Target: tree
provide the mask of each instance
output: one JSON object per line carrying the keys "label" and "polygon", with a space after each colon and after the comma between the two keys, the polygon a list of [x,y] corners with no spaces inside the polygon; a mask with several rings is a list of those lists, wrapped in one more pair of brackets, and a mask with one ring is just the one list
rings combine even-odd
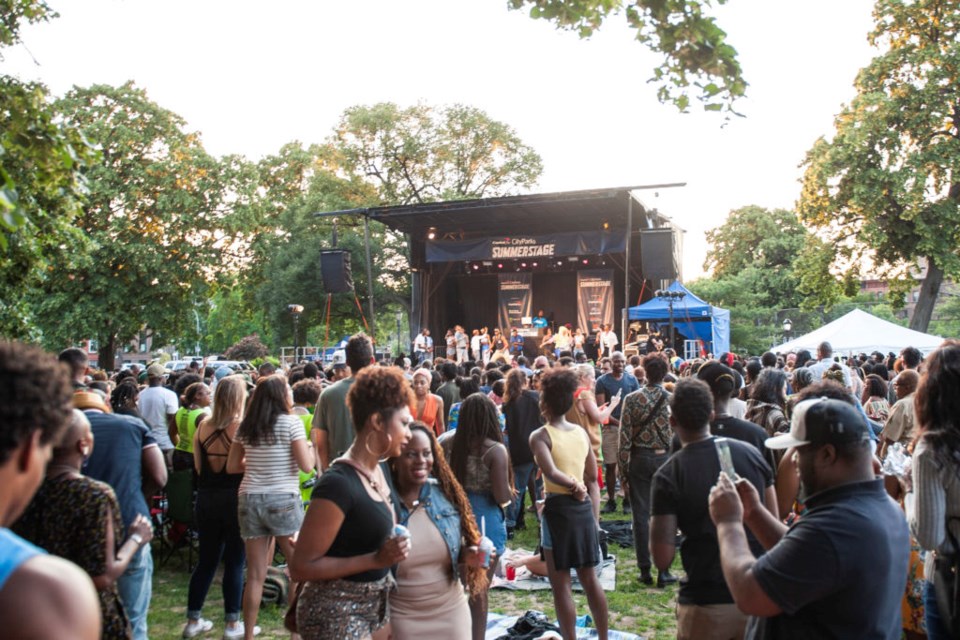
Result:
{"label": "tree", "polygon": [[960,276],[960,56],[960,5],[946,0],[878,0],[875,11],[876,25],[869,40],[887,50],[859,72],[856,82],[857,97],[836,118],[833,140],[818,139],[806,156],[803,189],[797,210],[804,221],[817,227],[834,249],[833,269],[845,273],[847,280],[855,279],[866,266],[893,280],[909,278],[912,271],[926,271],[910,328],[926,331],[944,275]]}
{"label": "tree", "polygon": [[90,192],[79,226],[92,241],[93,250],[77,257],[77,264],[56,264],[46,275],[34,299],[37,318],[48,346],[57,347],[85,337],[96,337],[101,347],[101,367],[112,368],[117,347],[147,326],[158,343],[175,338],[194,322],[187,310],[203,302],[209,286],[231,261],[234,241],[240,231],[236,219],[249,204],[251,174],[243,160],[231,157],[219,162],[205,152],[197,135],[186,131],[182,118],[150,101],[144,91],[128,83],[121,87],[99,86],[73,90],[55,104],[67,123],[80,129],[101,148],[103,161],[87,170]]}
{"label": "tree", "polygon": [[[278,155],[266,158],[258,165],[263,187],[261,228],[255,239],[252,306],[263,310],[278,343],[292,344],[292,324],[285,308],[292,302],[305,306],[300,325],[305,334],[312,327],[322,327],[319,336],[326,336],[327,308],[318,266],[321,249],[332,248],[335,225],[337,230],[337,247],[350,251],[355,288],[361,299],[367,294],[367,278],[360,216],[316,217],[314,213],[377,206],[505,195],[533,185],[543,169],[539,156],[518,137],[508,125],[493,120],[479,109],[457,106],[438,109],[423,105],[403,109],[391,103],[347,108],[333,134],[321,145],[306,147],[296,142],[285,146]],[[409,309],[410,300],[406,239],[375,222],[369,223],[374,295],[378,308]],[[348,295],[334,295],[330,304],[330,338],[367,328],[358,312],[356,299]]]}
{"label": "tree", "polygon": [[591,36],[609,16],[623,10],[628,25],[636,31],[636,40],[653,51],[663,54],[663,61],[654,70],[650,81],[658,84],[658,97],[661,102],[672,102],[682,111],[688,111],[691,89],[705,110],[734,112],[733,103],[745,94],[747,83],[743,77],[736,50],[726,42],[726,34],[708,13],[713,6],[725,4],[726,0],[635,0],[625,3],[621,0],[508,0],[514,10],[530,5],[530,17],[550,20],[560,28],[575,30],[583,39]]}
{"label": "tree", "polygon": [[494,120],[478,109],[461,105],[439,108],[419,105],[403,109],[392,103],[381,103],[371,106],[358,106],[347,109],[326,146],[328,165],[335,174],[353,184],[361,182],[374,187],[378,205],[402,205],[435,201],[508,195],[534,186],[542,171],[542,162],[538,154],[522,142],[510,126]]}
{"label": "tree", "polygon": [[255,333],[243,338],[225,351],[224,356],[226,360],[245,360],[249,361],[265,357],[270,353],[268,347],[261,342],[258,334]]}
{"label": "tree", "polygon": [[[97,155],[78,131],[57,120],[46,87],[0,74],[0,292],[0,334],[12,338],[35,338],[36,334],[26,297],[51,262],[64,260],[83,247],[84,237],[71,224],[80,211],[86,189],[81,172],[87,162],[95,161]],[[21,24],[43,22],[57,15],[45,3],[31,0],[0,0],[0,48],[18,42]]]}
{"label": "tree", "polygon": [[804,248],[809,234],[793,212],[781,209],[769,210],[756,206],[747,206],[732,211],[726,221],[706,234],[709,249],[703,267],[712,271],[714,279],[721,280],[747,276],[751,282],[750,291],[757,296],[755,303],[761,306],[773,308],[793,307],[799,305],[798,279],[792,267]]}

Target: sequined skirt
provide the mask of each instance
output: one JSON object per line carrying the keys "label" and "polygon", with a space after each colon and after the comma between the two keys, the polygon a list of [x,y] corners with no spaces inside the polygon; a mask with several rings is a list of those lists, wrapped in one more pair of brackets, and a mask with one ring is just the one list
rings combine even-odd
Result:
{"label": "sequined skirt", "polygon": [[298,630],[303,640],[363,640],[385,625],[389,620],[388,595],[395,585],[394,577],[389,573],[383,579],[369,582],[357,582],[341,579],[326,581],[307,582],[301,594],[297,607]]}

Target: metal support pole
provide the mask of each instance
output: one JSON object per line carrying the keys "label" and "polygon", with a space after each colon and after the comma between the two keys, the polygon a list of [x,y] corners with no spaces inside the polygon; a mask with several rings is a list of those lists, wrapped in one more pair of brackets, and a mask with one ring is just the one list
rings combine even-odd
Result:
{"label": "metal support pole", "polygon": [[628,339],[628,311],[630,304],[630,271],[631,249],[632,219],[632,211],[633,195],[629,194],[628,199],[627,222],[625,245],[625,264],[624,268],[625,272],[624,295],[624,310],[622,314],[621,340],[620,341],[622,350]]}
{"label": "metal support pole", "polygon": [[370,249],[369,228],[369,216],[364,212],[364,239],[366,263],[366,268],[368,284],[368,296],[369,322],[372,340],[376,345],[376,323],[374,305],[374,287],[372,275],[372,265]]}

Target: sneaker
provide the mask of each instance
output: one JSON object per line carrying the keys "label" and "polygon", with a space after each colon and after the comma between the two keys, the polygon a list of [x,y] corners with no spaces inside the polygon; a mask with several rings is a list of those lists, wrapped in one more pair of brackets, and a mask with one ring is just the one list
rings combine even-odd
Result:
{"label": "sneaker", "polygon": [[[224,629],[223,640],[239,640],[244,638],[245,632],[244,622],[239,622],[236,627],[232,629],[228,628]],[[255,626],[253,630],[253,635],[256,636],[260,634],[262,630],[260,626]]]}
{"label": "sneaker", "polygon": [[622,505],[622,512],[625,514],[631,514],[632,510],[631,503],[627,501],[624,501]]}
{"label": "sneaker", "polygon": [[679,579],[677,577],[669,573],[669,571],[663,571],[658,574],[657,580],[657,587],[662,588],[667,585],[676,583]]}
{"label": "sneaker", "polygon": [[194,638],[211,630],[213,626],[213,621],[201,618],[197,620],[190,620],[184,628],[182,633],[182,637],[187,639]]}
{"label": "sneaker", "polygon": [[608,500],[605,504],[603,510],[606,513],[614,513],[617,511],[617,507],[616,500]]}
{"label": "sneaker", "polygon": [[642,573],[638,577],[639,582],[645,585],[650,586],[654,584],[654,579],[652,575],[649,570]]}

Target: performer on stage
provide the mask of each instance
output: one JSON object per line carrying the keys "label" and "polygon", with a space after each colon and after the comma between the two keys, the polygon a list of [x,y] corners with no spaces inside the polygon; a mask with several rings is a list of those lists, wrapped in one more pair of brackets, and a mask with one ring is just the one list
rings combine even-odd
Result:
{"label": "performer on stage", "polygon": [[539,309],[537,316],[533,320],[533,326],[536,328],[546,328],[548,325],[548,319],[544,315],[543,309]]}
{"label": "performer on stage", "polygon": [[573,336],[573,356],[576,360],[580,355],[585,355],[585,349],[584,349],[586,338],[581,328],[577,327]]}
{"label": "performer on stage", "polygon": [[429,329],[423,328],[414,341],[414,352],[417,365],[425,359],[432,359],[433,355],[433,341]]}
{"label": "performer on stage", "polygon": [[516,357],[523,355],[524,341],[524,337],[519,335],[518,329],[514,328],[511,332],[510,345],[510,351],[513,356]]}
{"label": "performer on stage", "polygon": [[554,355],[555,341],[555,337],[551,328],[546,326],[540,345],[539,344],[540,353],[544,355]]}
{"label": "performer on stage", "polygon": [[559,358],[562,352],[571,350],[572,342],[572,335],[569,328],[565,325],[561,325],[558,329],[554,343],[556,357]]}

